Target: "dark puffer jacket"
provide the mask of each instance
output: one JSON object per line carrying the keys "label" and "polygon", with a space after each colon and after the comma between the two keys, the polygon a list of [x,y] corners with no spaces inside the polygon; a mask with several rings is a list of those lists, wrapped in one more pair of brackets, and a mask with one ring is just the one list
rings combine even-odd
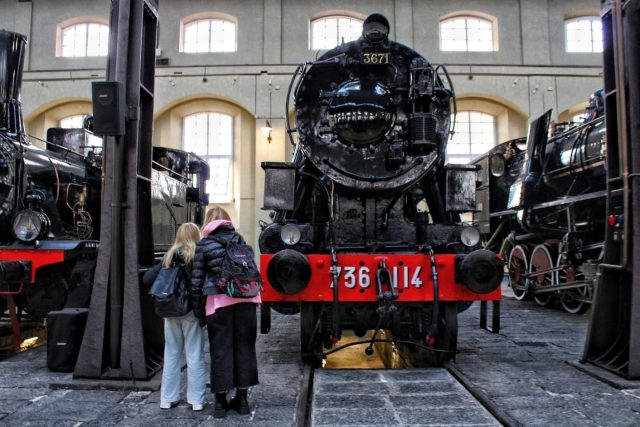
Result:
{"label": "dark puffer jacket", "polygon": [[194,313],[199,319],[205,319],[206,315],[205,310],[205,296],[218,294],[222,293],[216,285],[216,281],[220,274],[220,269],[225,253],[225,249],[223,245],[220,241],[224,242],[245,243],[241,235],[232,228],[221,226],[203,238],[198,242],[192,272],[191,290],[192,302]]}

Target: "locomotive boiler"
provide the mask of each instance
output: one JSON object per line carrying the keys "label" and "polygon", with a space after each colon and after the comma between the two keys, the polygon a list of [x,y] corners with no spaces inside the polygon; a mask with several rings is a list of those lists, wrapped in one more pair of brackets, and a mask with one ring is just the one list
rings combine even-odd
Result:
{"label": "locomotive boiler", "polygon": [[[102,140],[93,136],[88,129],[48,129],[44,148],[35,145],[25,132],[21,114],[20,93],[26,37],[16,33],[0,30],[0,315],[4,314],[8,305],[10,315],[14,321],[14,346],[19,334],[17,321],[23,313],[38,320],[48,312],[66,307],[88,307],[99,242],[102,177]],[[183,222],[200,220],[202,209],[206,204],[205,184],[209,171],[207,163],[189,152],[154,146],[151,190],[154,249],[159,257],[172,244],[177,227]]]}
{"label": "locomotive boiler", "polygon": [[520,300],[533,298],[538,305],[548,305],[558,300],[565,311],[573,313],[582,313],[590,306],[597,267],[602,260],[605,221],[618,228],[624,220],[620,212],[606,216],[605,128],[603,94],[601,90],[592,95],[582,123],[550,124],[550,110],[532,123],[528,137],[499,144],[474,162],[482,167],[478,197],[478,210],[474,217],[481,232],[487,239],[487,247],[501,252],[508,260],[509,281],[515,297]]}
{"label": "locomotive boiler", "polygon": [[457,313],[475,300],[500,300],[501,261],[493,252],[479,248],[479,230],[460,221],[460,213],[474,209],[477,166],[444,164],[445,146],[451,132],[451,118],[456,96],[445,67],[432,65],[416,51],[388,39],[389,25],[385,17],[375,13],[365,20],[361,38],[330,50],[314,62],[299,66],[288,90],[295,88],[295,130],[299,136],[291,163],[265,162],[265,208],[272,210],[273,223],[263,225],[259,240],[263,281],[262,332],[268,331],[271,307],[281,312],[300,311],[301,354],[304,360],[319,364],[324,355],[321,348],[332,349],[345,329],[361,337],[374,330],[365,353],[370,354],[381,329],[416,366],[438,365],[454,356],[457,342]]}

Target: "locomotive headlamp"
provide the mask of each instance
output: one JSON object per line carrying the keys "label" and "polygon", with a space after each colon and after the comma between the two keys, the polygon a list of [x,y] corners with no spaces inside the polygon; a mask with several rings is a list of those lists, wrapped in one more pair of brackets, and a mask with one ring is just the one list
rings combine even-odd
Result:
{"label": "locomotive headlamp", "polygon": [[490,170],[491,174],[495,177],[499,177],[503,175],[505,171],[505,161],[506,163],[505,157],[501,154],[494,154],[490,159]]}
{"label": "locomotive headlamp", "polygon": [[50,220],[43,212],[30,209],[26,209],[17,213],[13,220],[12,229],[15,236],[20,240],[24,242],[29,242],[45,235],[49,231],[50,225]]}
{"label": "locomotive headlamp", "polygon": [[291,224],[286,224],[281,230],[280,235],[283,242],[288,245],[294,245],[300,241],[301,237],[301,232],[298,226]]}
{"label": "locomotive headlamp", "polygon": [[476,246],[480,240],[480,234],[478,230],[474,227],[464,227],[460,234],[460,239],[462,243],[466,246],[471,247]]}

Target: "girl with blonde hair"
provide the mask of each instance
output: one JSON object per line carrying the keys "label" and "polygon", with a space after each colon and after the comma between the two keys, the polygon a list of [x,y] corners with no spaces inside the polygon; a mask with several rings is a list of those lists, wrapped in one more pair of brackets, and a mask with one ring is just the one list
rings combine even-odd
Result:
{"label": "girl with blonde hair", "polygon": [[[187,401],[191,404],[194,411],[199,411],[203,409],[206,386],[204,356],[204,333],[202,328],[206,322],[200,322],[192,310],[184,316],[164,318],[164,333],[165,337],[164,360],[161,389],[160,409],[169,409],[179,404],[181,365],[182,355],[185,351],[187,363]],[[184,265],[187,278],[191,282],[192,265],[195,258],[197,243],[200,238],[200,231],[197,225],[193,223],[184,223],[178,228],[174,243],[164,256],[163,261],[144,274],[143,281],[146,285],[151,285],[162,267],[169,267],[175,262]],[[194,297],[190,284],[190,291],[192,302]]]}
{"label": "girl with blonde hair", "polygon": [[[208,210],[201,233],[202,239],[198,242],[193,268],[192,286],[200,301],[194,301],[194,312],[199,319],[206,320],[210,346],[211,366],[210,376],[211,390],[215,395],[214,418],[224,418],[230,408],[241,414],[250,414],[250,408],[247,398],[249,386],[258,384],[257,360],[255,346],[257,331],[256,305],[261,303],[260,295],[250,298],[236,298],[228,296],[217,287],[216,283],[221,274],[221,267],[226,251],[226,245],[232,243],[244,243],[244,239],[235,229],[227,212],[218,205]],[[237,389],[235,395],[231,400],[227,402],[227,392],[233,388]]]}

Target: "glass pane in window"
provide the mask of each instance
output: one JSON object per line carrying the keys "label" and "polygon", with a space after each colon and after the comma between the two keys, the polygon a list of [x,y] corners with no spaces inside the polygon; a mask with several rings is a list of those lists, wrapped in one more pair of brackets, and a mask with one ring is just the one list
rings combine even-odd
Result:
{"label": "glass pane in window", "polygon": [[490,150],[495,144],[495,120],[494,116],[484,113],[471,111],[472,112],[459,112],[457,116],[456,127],[456,132],[448,144],[447,149],[447,161],[450,163],[467,163],[472,159]]}
{"label": "glass pane in window", "polygon": [[72,27],[65,28],[62,32],[62,56],[67,57],[74,56],[75,38],[75,32],[76,28]]}
{"label": "glass pane in window", "polygon": [[344,42],[349,42],[358,39],[362,32],[362,21],[355,18],[340,16],[338,17],[335,16],[331,17],[325,17],[312,21],[311,26],[311,38],[310,49],[331,49]]}
{"label": "glass pane in window", "polygon": [[229,115],[215,112],[201,112],[184,117],[183,123],[184,129],[183,146],[185,150],[193,152],[201,156],[208,162],[211,172],[211,177],[207,183],[207,191],[210,195],[210,202],[224,202],[230,200],[231,194],[231,171],[233,148],[233,117]]}
{"label": "glass pane in window", "polygon": [[191,24],[185,25],[184,34],[184,52],[189,53],[193,53],[197,51],[197,25]]}
{"label": "glass pane in window", "polygon": [[[103,42],[102,26],[98,24],[89,24],[87,34],[87,56],[100,56],[104,50],[104,54],[106,54],[106,49],[102,46]],[[108,44],[108,38],[107,41]]]}
{"label": "glass pane in window", "polygon": [[577,18],[572,20],[566,21],[565,25],[566,39],[566,48],[567,52],[602,52],[602,28],[601,23],[598,17],[590,17],[586,18]]}
{"label": "glass pane in window", "polygon": [[456,17],[440,23],[441,50],[448,51],[494,51],[493,38],[493,23],[484,19],[473,17]]}
{"label": "glass pane in window", "polygon": [[200,53],[205,52],[209,52],[211,43],[210,40],[211,35],[210,32],[211,26],[209,20],[201,20],[196,23],[196,52]]}
{"label": "glass pane in window", "polygon": [[83,128],[83,121],[85,116],[83,115],[73,115],[75,116],[71,116],[61,119],[59,123],[59,127],[61,128],[72,129]]}
{"label": "glass pane in window", "polygon": [[471,161],[471,157],[461,156],[453,156],[448,158],[447,163],[454,164],[467,164]]}
{"label": "glass pane in window", "polygon": [[217,196],[223,196],[227,195],[229,191],[230,163],[230,159],[226,158],[210,158],[208,162],[210,169],[210,178],[207,183],[207,191],[210,195]]}
{"label": "glass pane in window", "polygon": [[203,156],[207,156],[207,114],[204,113],[190,115],[184,118],[184,138],[183,145],[186,151],[191,151],[198,155]]}
{"label": "glass pane in window", "polygon": [[210,113],[209,118],[209,155],[232,155],[232,141],[233,135],[231,127],[232,117],[227,115],[215,113]]}

